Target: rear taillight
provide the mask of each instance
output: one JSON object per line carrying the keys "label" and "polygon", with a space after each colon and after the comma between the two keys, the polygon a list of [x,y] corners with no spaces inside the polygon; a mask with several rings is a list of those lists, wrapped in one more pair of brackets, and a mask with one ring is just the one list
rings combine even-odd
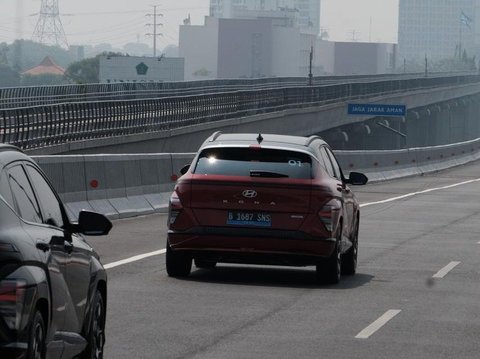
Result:
{"label": "rear taillight", "polygon": [[19,330],[20,324],[24,302],[25,294],[26,282],[22,280],[5,280],[0,282],[0,315],[11,330]]}
{"label": "rear taillight", "polygon": [[182,211],[183,207],[179,198],[176,192],[173,192],[173,193],[170,198],[169,205],[169,213],[168,222],[169,226],[175,223],[176,220],[181,211]]}
{"label": "rear taillight", "polygon": [[340,213],[340,206],[336,200],[332,200],[325,205],[318,213],[319,216],[326,229],[330,232],[333,231],[338,221]]}

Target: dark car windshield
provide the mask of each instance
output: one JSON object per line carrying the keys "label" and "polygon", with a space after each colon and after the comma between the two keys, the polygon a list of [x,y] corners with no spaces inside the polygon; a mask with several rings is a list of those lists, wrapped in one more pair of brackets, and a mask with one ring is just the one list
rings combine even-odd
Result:
{"label": "dark car windshield", "polygon": [[312,161],[310,156],[304,153],[293,151],[273,149],[255,148],[216,148],[206,149],[202,151],[196,164],[194,173],[199,174],[210,174],[236,176],[245,176],[271,178],[281,178],[310,179],[311,175]]}

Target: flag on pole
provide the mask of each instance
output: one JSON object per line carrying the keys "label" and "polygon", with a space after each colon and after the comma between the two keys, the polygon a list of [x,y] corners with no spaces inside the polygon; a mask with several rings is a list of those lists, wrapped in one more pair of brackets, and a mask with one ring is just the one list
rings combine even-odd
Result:
{"label": "flag on pole", "polygon": [[462,9],[460,17],[460,22],[465,25],[469,28],[471,28],[471,24],[473,23],[473,19],[466,15]]}

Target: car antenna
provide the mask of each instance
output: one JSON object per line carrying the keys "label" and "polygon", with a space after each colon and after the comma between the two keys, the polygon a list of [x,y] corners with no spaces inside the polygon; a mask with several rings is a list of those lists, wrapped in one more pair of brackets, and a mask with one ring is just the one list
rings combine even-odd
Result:
{"label": "car antenna", "polygon": [[258,144],[262,144],[261,143],[264,139],[260,133],[257,138],[257,139]]}

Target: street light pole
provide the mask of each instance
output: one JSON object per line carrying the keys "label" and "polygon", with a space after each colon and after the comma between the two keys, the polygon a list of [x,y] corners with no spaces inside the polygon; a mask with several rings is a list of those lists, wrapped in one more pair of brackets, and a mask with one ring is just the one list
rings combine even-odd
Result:
{"label": "street light pole", "polygon": [[312,71],[313,61],[313,46],[311,46],[310,54],[309,69],[309,79],[308,83],[310,87],[311,86],[313,85],[313,75]]}

